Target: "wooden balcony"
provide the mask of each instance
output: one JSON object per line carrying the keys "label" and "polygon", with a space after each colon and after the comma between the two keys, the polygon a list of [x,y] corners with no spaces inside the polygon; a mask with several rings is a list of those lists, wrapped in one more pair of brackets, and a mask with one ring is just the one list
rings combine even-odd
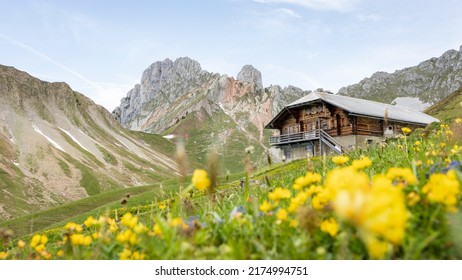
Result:
{"label": "wooden balcony", "polygon": [[301,142],[319,139],[319,130],[314,130],[312,131],[308,131],[296,133],[280,135],[281,136],[276,136],[270,137],[270,145],[279,145],[292,143]]}
{"label": "wooden balcony", "polygon": [[325,131],[321,129],[315,129],[317,130],[296,133],[288,134],[277,136],[270,137],[270,146],[285,145],[285,144],[305,142],[307,141],[318,140],[326,145],[330,148],[337,153],[343,153],[342,145]]}

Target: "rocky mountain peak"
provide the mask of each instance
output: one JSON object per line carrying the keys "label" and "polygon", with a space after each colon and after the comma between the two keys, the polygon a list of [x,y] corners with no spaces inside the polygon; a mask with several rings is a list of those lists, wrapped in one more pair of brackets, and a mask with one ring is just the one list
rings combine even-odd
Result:
{"label": "rocky mountain peak", "polygon": [[255,68],[251,65],[245,65],[238,74],[237,76],[237,80],[244,82],[250,83],[254,83],[255,85],[255,90],[259,90],[263,89],[262,78],[261,72]]}
{"label": "rocky mountain peak", "polygon": [[339,90],[338,94],[388,103],[399,97],[412,97],[422,103],[431,104],[435,104],[462,86],[462,45],[458,51],[452,49],[445,52],[439,57],[434,57],[422,62],[415,66],[406,68],[390,73],[380,71],[375,73],[368,78],[363,79],[359,83],[344,87]]}

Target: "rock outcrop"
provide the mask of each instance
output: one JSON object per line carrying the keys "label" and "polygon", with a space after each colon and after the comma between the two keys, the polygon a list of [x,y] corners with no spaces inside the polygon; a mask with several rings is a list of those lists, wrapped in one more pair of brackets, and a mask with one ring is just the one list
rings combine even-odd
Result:
{"label": "rock outcrop", "polygon": [[[121,104],[113,112],[113,116],[124,126],[129,129],[154,133],[162,133],[189,113],[199,111],[203,109],[211,116],[215,110],[220,110],[235,117],[240,113],[247,112],[252,115],[245,122],[253,122],[262,134],[263,125],[282,109],[285,104],[309,93],[298,88],[290,86],[283,89],[278,86],[263,88],[261,74],[257,69],[250,65],[245,65],[235,79],[226,75],[213,74],[203,70],[197,61],[185,57],[176,59],[173,63],[170,59],[153,63],[142,75],[141,82],[128,92],[126,97],[121,100]],[[265,103],[269,103],[268,108],[263,108]]]}
{"label": "rock outcrop", "polygon": [[[261,73],[251,65],[245,65],[235,78],[202,70],[198,62],[185,57],[172,61],[168,59],[152,64],[142,75],[141,82],[128,92],[127,96],[121,100],[121,105],[113,111],[114,117],[124,126],[128,129],[152,133],[169,134],[182,134],[189,138],[189,152],[197,152],[197,159],[201,161],[207,148],[213,145],[234,146],[226,153],[235,154],[243,151],[242,145],[250,145],[259,147],[261,154],[268,148],[267,140],[265,136],[264,126],[287,104],[309,93],[293,86],[286,87],[274,86],[263,88]],[[237,168],[242,165],[241,158],[238,163],[230,163]],[[232,145],[236,140],[240,138],[240,144]],[[203,132],[203,136],[197,136]]]}
{"label": "rock outcrop", "polygon": [[262,89],[263,88],[261,72],[255,68],[251,65],[245,65],[238,74],[237,76],[237,80],[248,83],[253,83],[255,86],[255,90],[257,91]]}
{"label": "rock outcrop", "polygon": [[432,58],[421,63],[416,66],[398,70],[393,73],[381,72],[376,72],[369,78],[365,78],[356,84],[341,88],[338,92],[338,94],[373,100],[388,103],[392,102],[396,97],[412,97],[417,98],[424,103],[434,104],[458,89],[462,86],[462,47],[458,50],[449,50],[437,58]]}

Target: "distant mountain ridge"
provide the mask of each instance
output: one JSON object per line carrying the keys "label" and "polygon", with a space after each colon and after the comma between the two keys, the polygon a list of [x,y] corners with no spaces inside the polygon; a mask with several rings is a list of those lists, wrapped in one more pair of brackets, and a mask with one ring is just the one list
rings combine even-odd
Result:
{"label": "distant mountain ridge", "polygon": [[12,67],[0,66],[0,220],[7,219],[47,208],[59,204],[103,192],[111,189],[157,182],[175,174],[177,167],[171,157],[174,145],[160,136],[136,134],[125,129],[116,122],[108,111],[81,94],[74,91],[65,83],[50,83],[42,81]]}
{"label": "distant mountain ridge", "polygon": [[462,45],[458,51],[453,49],[447,51],[439,57],[435,57],[419,63],[417,66],[409,67],[390,73],[381,71],[374,73],[371,77],[363,79],[359,83],[343,87],[338,92],[338,94],[367,99],[387,103],[391,103],[396,97],[412,97],[417,98],[423,103],[435,104],[453,92],[462,87]]}
{"label": "distant mountain ridge", "polygon": [[[232,160],[225,169],[236,171],[242,166],[242,158],[238,160],[238,154],[244,155],[245,146],[254,146],[256,153],[263,158],[268,145],[267,141],[268,131],[264,131],[264,125],[287,104],[311,92],[291,86],[283,88],[279,86],[263,87],[261,73],[251,65],[245,65],[235,78],[203,70],[198,62],[187,57],[183,57],[172,61],[168,59],[155,62],[143,72],[141,82],[128,92],[126,97],[121,100],[121,104],[113,112],[114,117],[126,128],[133,130],[155,133],[180,135],[186,138],[189,151],[199,160],[203,160],[208,148],[216,145],[219,150],[228,152],[223,154],[225,165]],[[234,155],[229,158],[229,153]]]}

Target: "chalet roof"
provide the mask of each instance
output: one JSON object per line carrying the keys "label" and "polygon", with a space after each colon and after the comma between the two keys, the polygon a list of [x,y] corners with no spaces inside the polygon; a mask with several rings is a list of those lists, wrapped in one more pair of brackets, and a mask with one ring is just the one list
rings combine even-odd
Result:
{"label": "chalet roof", "polygon": [[383,119],[387,109],[387,115],[389,120],[399,122],[425,125],[434,122],[439,122],[439,120],[422,112],[410,109],[406,107],[382,103],[368,100],[355,98],[347,96],[338,95],[322,92],[313,92],[289,104],[275,117],[271,121],[266,127],[268,128],[272,128],[272,124],[280,118],[284,113],[288,109],[300,107],[321,101],[333,105],[346,111],[350,114]]}

